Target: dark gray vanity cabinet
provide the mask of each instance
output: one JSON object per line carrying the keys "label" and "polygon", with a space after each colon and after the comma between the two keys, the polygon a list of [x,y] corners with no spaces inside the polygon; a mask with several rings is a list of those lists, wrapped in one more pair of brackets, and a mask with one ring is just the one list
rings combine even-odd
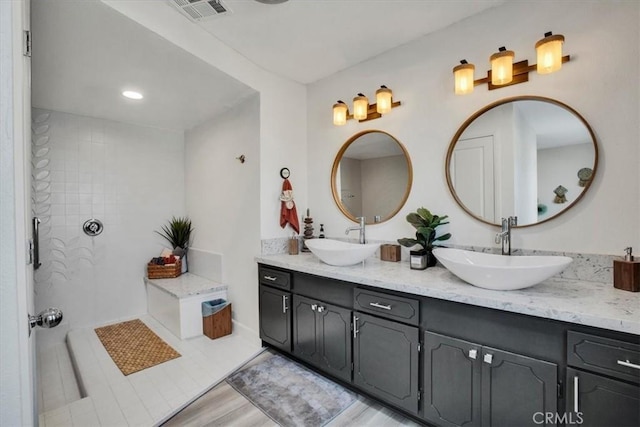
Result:
{"label": "dark gray vanity cabinet", "polygon": [[354,383],[363,390],[413,414],[418,414],[419,392],[418,382],[419,378],[418,368],[419,364],[419,328],[379,318],[359,312],[354,312]]}
{"label": "dark gray vanity cabinet", "polygon": [[451,427],[455,426],[476,427],[481,425],[481,345],[431,332],[425,332],[424,347],[424,418],[437,425]]}
{"label": "dark gray vanity cabinet", "polygon": [[535,414],[557,414],[557,388],[558,368],[556,364],[541,360],[488,347],[482,347],[482,426],[523,426],[556,425],[556,419],[541,421]]}
{"label": "dark gray vanity cabinet", "polygon": [[581,425],[597,427],[608,426],[624,427],[640,425],[640,345],[590,334],[568,331],[567,356],[569,368],[567,370],[567,388],[566,413],[571,415],[573,420],[579,419]]}
{"label": "dark gray vanity cabinet", "polygon": [[260,338],[264,341],[280,349],[287,351],[291,351],[291,313],[290,309],[291,299],[291,273],[262,266],[258,268],[259,280],[259,304]]}
{"label": "dark gray vanity cabinet", "polygon": [[300,358],[321,368],[329,374],[346,381],[351,381],[351,362],[352,358],[351,335],[351,310],[336,306],[298,295],[293,295],[293,353]]}
{"label": "dark gray vanity cabinet", "polygon": [[425,335],[424,368],[425,399],[424,408],[424,418],[433,423],[444,426],[500,426],[553,425],[532,419],[534,413],[555,413],[557,409],[557,373],[558,369],[556,364],[427,331]]}
{"label": "dark gray vanity cabinet", "polygon": [[260,284],[259,306],[260,328],[260,338],[264,341],[276,347],[286,351],[291,351],[291,318],[290,307],[291,293],[266,286]]}

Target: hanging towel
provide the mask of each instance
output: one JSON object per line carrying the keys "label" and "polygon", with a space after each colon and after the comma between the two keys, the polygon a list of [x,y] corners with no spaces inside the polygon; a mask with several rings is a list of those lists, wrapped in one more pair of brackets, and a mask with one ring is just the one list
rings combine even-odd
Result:
{"label": "hanging towel", "polygon": [[288,179],[284,179],[282,189],[282,193],[280,197],[281,203],[280,224],[283,229],[288,222],[296,233],[299,233],[299,224],[297,212],[293,198],[293,193],[291,184]]}

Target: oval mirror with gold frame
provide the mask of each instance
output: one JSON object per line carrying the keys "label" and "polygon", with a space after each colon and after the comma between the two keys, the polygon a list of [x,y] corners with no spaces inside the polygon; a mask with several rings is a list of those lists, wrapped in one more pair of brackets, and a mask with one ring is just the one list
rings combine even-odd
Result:
{"label": "oval mirror with gold frame", "polygon": [[596,173],[598,162],[598,148],[595,136],[590,126],[578,112],[564,103],[549,98],[534,96],[522,96],[500,100],[481,109],[466,120],[455,134],[448,149],[445,166],[447,184],[455,200],[468,214],[487,224],[500,225],[502,217],[518,216],[518,228],[542,223],[557,217],[575,205],[588,190]]}
{"label": "oval mirror with gold frame", "polygon": [[344,143],[335,157],[331,174],[331,185],[334,201],[342,213],[352,221],[357,222],[357,217],[366,217],[366,224],[382,223],[395,216],[405,203],[410,191],[413,178],[411,160],[405,147],[389,133],[378,130],[367,130],[355,134]]}

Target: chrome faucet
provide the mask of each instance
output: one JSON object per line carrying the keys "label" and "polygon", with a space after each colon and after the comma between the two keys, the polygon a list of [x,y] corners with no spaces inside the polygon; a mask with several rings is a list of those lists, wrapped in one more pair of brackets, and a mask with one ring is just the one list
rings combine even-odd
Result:
{"label": "chrome faucet", "polygon": [[356,217],[359,221],[359,225],[357,226],[353,226],[346,229],[345,234],[348,235],[351,231],[358,230],[359,230],[359,243],[361,244],[365,244],[366,242],[365,231],[365,222],[366,218],[364,217]]}
{"label": "chrome faucet", "polygon": [[[502,218],[502,225],[501,232],[496,234],[495,239],[495,243],[501,243],[502,255],[511,255],[511,231],[512,227],[517,226],[517,216],[511,216],[508,218]],[[505,243],[507,247],[505,250]]]}

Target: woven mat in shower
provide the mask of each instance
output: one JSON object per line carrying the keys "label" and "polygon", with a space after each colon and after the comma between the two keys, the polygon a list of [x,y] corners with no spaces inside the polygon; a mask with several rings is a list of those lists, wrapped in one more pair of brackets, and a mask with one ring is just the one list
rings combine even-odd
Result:
{"label": "woven mat in shower", "polygon": [[123,322],[95,329],[96,334],[115,363],[125,376],[176,358],[182,356],[153,332],[139,319],[134,320]]}

